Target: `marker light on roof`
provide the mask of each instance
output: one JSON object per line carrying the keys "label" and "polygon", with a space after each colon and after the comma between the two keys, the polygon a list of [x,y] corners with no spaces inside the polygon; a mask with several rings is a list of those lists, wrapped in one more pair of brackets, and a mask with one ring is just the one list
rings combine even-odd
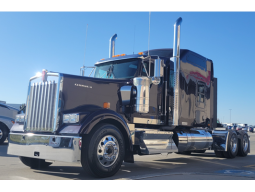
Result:
{"label": "marker light on roof", "polygon": [[140,52],[137,54],[142,55],[143,55],[143,52]]}
{"label": "marker light on roof", "polygon": [[120,55],[115,55],[111,57],[116,57],[125,56],[127,54],[118,54]]}

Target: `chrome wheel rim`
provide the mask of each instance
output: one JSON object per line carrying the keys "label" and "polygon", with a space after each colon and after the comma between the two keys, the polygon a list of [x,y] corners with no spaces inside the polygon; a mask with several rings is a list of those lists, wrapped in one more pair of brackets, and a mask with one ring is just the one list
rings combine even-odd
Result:
{"label": "chrome wheel rim", "polygon": [[234,136],[232,136],[230,144],[231,144],[232,153],[235,153],[237,148],[237,138]]}
{"label": "chrome wheel rim", "polygon": [[97,157],[100,163],[103,167],[109,167],[113,165],[117,159],[119,154],[119,146],[116,138],[111,135],[107,135],[102,138],[98,144],[97,151]]}
{"label": "chrome wheel rim", "polygon": [[2,137],[3,133],[1,129],[0,130],[0,140]]}
{"label": "chrome wheel rim", "polygon": [[243,151],[246,152],[248,148],[248,143],[249,143],[247,135],[244,135],[243,140]]}

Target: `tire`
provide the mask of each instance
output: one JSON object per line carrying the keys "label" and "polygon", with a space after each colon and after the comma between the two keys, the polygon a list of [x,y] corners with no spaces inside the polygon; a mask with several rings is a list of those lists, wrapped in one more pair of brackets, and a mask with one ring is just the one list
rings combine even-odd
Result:
{"label": "tire", "polygon": [[216,156],[216,157],[223,158],[225,157],[223,151],[214,151]]}
{"label": "tire", "polygon": [[8,126],[7,128],[4,124],[0,123],[0,145],[1,143],[2,145],[8,136],[8,132],[9,134],[8,130]]}
{"label": "tire", "polygon": [[228,139],[227,144],[227,151],[224,151],[223,153],[226,158],[235,158],[238,152],[238,139],[237,135],[233,130],[233,132],[231,131],[230,130]]}
{"label": "tire", "polygon": [[22,163],[27,166],[33,169],[42,169],[46,168],[52,164],[53,163],[45,162],[46,161],[42,159],[38,159],[26,157],[21,157],[21,156],[19,157]]}
{"label": "tire", "polygon": [[118,128],[113,125],[109,124],[98,124],[94,129],[88,136],[83,137],[82,147],[81,152],[81,163],[84,170],[93,176],[98,177],[108,177],[112,176],[117,173],[121,166],[125,155],[125,144],[124,139],[121,133]]}
{"label": "tire", "polygon": [[236,155],[244,157],[247,156],[249,147],[250,147],[249,144],[249,138],[247,133],[243,133],[245,134],[242,134],[240,140],[239,138],[238,147],[238,154]]}

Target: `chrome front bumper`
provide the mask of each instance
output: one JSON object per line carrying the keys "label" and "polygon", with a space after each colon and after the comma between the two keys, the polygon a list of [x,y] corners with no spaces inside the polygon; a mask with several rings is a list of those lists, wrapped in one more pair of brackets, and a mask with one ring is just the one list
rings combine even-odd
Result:
{"label": "chrome front bumper", "polygon": [[81,141],[81,137],[73,136],[46,135],[33,134],[29,133],[9,133],[9,144],[7,154],[34,158],[50,160],[56,161],[73,162],[80,162],[81,154],[81,149],[80,145]]}

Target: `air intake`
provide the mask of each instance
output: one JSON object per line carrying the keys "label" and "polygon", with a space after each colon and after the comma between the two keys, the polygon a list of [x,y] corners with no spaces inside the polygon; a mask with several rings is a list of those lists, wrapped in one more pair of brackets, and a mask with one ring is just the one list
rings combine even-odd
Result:
{"label": "air intake", "polygon": [[178,126],[179,114],[179,104],[180,106],[179,97],[179,82],[180,64],[180,34],[182,19],[183,18],[179,17],[174,25],[174,39],[173,50],[174,68],[175,77],[174,96],[174,107],[173,120],[173,124],[174,126]]}

